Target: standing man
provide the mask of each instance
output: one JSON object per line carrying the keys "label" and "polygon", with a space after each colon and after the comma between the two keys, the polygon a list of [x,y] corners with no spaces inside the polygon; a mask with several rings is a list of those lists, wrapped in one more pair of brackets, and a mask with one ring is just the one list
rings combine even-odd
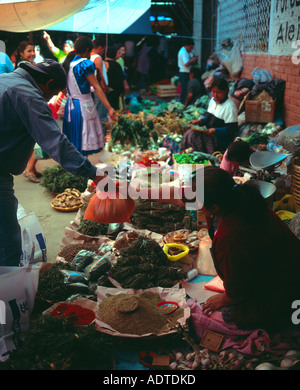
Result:
{"label": "standing man", "polygon": [[49,34],[45,31],[43,31],[43,37],[46,41],[48,47],[53,54],[57,59],[59,63],[63,63],[65,59],[69,52],[73,51],[74,45],[73,41],[67,39],[64,43],[63,50],[60,49],[55,46]]}
{"label": "standing man", "polygon": [[192,51],[194,47],[194,42],[191,38],[187,38],[184,42],[184,44],[181,48],[178,53],[178,61],[179,75],[179,79],[181,87],[180,101],[182,104],[186,104],[187,94],[187,87],[189,80],[189,76],[192,64],[198,61],[198,56],[194,55]]}
{"label": "standing man", "polygon": [[74,175],[81,176],[92,179],[97,184],[106,176],[74,147],[62,132],[53,116],[47,102],[53,95],[57,95],[62,89],[66,88],[67,76],[62,66],[53,60],[48,59],[36,65],[28,62],[22,62],[14,72],[7,74],[0,75],[0,266],[19,266],[22,249],[21,233],[17,218],[17,210],[18,202],[14,194],[14,175],[19,175],[23,172],[32,153],[35,143],[39,144],[45,152],[64,168]]}

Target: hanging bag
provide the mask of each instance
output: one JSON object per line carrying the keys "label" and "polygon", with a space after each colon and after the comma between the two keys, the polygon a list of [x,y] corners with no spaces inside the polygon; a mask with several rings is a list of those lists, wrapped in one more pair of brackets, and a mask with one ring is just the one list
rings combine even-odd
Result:
{"label": "hanging bag", "polygon": [[115,191],[108,191],[106,192],[97,190],[96,192],[90,200],[86,210],[84,214],[84,219],[92,220],[92,221],[105,224],[116,223],[130,222],[130,218],[135,208],[135,204],[134,200],[129,198],[123,199],[120,196],[119,188],[117,185]]}

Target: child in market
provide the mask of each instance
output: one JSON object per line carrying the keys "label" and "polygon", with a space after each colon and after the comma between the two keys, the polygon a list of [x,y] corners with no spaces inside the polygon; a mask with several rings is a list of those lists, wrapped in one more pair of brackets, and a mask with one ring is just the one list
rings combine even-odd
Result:
{"label": "child in market", "polygon": [[240,165],[249,164],[250,155],[256,150],[251,147],[249,143],[240,139],[238,139],[230,144],[224,154],[221,162],[220,167],[221,168],[228,172],[231,176],[235,176],[238,170]]}

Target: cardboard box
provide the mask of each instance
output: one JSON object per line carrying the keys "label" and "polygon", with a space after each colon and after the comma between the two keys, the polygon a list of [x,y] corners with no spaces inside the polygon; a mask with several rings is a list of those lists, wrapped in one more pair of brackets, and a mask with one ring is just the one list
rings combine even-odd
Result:
{"label": "cardboard box", "polygon": [[246,122],[268,123],[272,123],[274,121],[276,101],[271,98],[264,90],[261,94],[259,94],[255,100],[250,100],[248,95],[245,101],[245,116]]}
{"label": "cardboard box", "polygon": [[174,97],[178,95],[177,87],[176,86],[171,84],[172,85],[158,85],[157,88],[157,96],[162,97]]}

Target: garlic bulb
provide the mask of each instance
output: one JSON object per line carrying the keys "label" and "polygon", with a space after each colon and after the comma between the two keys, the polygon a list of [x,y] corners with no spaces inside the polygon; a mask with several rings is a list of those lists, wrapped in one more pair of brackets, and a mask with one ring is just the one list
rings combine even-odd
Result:
{"label": "garlic bulb", "polygon": [[268,362],[263,362],[265,363],[262,363],[255,368],[255,370],[277,370],[278,368],[278,367]]}
{"label": "garlic bulb", "polygon": [[280,364],[280,367],[285,368],[289,368],[293,366],[293,360],[286,358],[282,360]]}

